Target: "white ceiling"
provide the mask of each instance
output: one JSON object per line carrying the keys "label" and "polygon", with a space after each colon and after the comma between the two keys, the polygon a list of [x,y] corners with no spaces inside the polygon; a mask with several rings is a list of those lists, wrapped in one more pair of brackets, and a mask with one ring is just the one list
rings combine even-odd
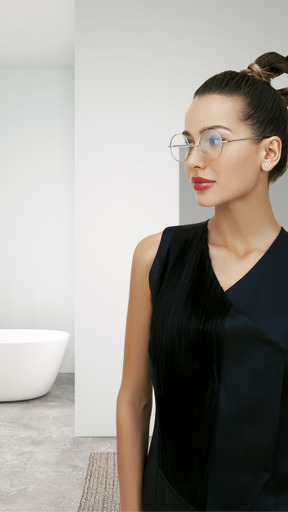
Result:
{"label": "white ceiling", "polygon": [[0,67],[74,67],[74,22],[75,0],[0,0]]}

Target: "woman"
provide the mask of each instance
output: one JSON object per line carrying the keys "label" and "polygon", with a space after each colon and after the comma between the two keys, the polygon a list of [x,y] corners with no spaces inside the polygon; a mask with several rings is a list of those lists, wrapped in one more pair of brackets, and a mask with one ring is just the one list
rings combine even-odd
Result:
{"label": "woman", "polygon": [[[118,466],[122,511],[167,510],[288,510],[288,234],[275,219],[269,197],[269,184],[277,180],[287,168],[288,137],[287,88],[277,92],[270,84],[271,79],[288,71],[288,59],[272,51],[263,55],[242,72],[227,71],[208,79],[196,92],[186,115],[184,132],[172,138],[170,144],[172,154],[176,159],[185,161],[185,168],[200,206],[215,206],[215,214],[209,221],[194,225],[167,228],[161,233],[141,240],[134,253],[127,321],[123,375],[117,406]],[[147,457],[148,431],[152,398],[152,381],[156,400],[156,417],[153,437]]]}

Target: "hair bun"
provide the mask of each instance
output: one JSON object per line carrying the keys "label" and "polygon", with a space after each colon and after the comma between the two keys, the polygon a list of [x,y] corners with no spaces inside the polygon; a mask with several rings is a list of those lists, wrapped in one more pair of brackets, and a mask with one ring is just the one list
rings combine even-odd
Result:
{"label": "hair bun", "polygon": [[[285,57],[276,52],[267,52],[256,59],[253,63],[249,64],[248,68],[240,71],[244,73],[267,82],[270,84],[272,79],[276,78],[284,73],[288,73],[288,56]],[[281,95],[286,103],[288,105],[288,88],[278,89],[278,91]]]}

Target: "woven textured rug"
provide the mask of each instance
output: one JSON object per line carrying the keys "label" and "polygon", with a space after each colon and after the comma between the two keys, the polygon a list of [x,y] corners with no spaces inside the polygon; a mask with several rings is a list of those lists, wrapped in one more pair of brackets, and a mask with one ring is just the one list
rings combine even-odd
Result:
{"label": "woven textured rug", "polygon": [[120,512],[120,503],[119,488],[117,471],[116,452],[91,452],[90,455],[80,502],[77,512]]}

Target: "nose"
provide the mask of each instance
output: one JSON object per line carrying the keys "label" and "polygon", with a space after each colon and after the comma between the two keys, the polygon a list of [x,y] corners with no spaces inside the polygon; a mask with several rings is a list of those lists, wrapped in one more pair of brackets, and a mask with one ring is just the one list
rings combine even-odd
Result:
{"label": "nose", "polygon": [[206,165],[207,160],[202,154],[200,150],[200,146],[197,145],[191,149],[187,158],[186,157],[185,165],[186,169],[200,168],[203,169]]}

